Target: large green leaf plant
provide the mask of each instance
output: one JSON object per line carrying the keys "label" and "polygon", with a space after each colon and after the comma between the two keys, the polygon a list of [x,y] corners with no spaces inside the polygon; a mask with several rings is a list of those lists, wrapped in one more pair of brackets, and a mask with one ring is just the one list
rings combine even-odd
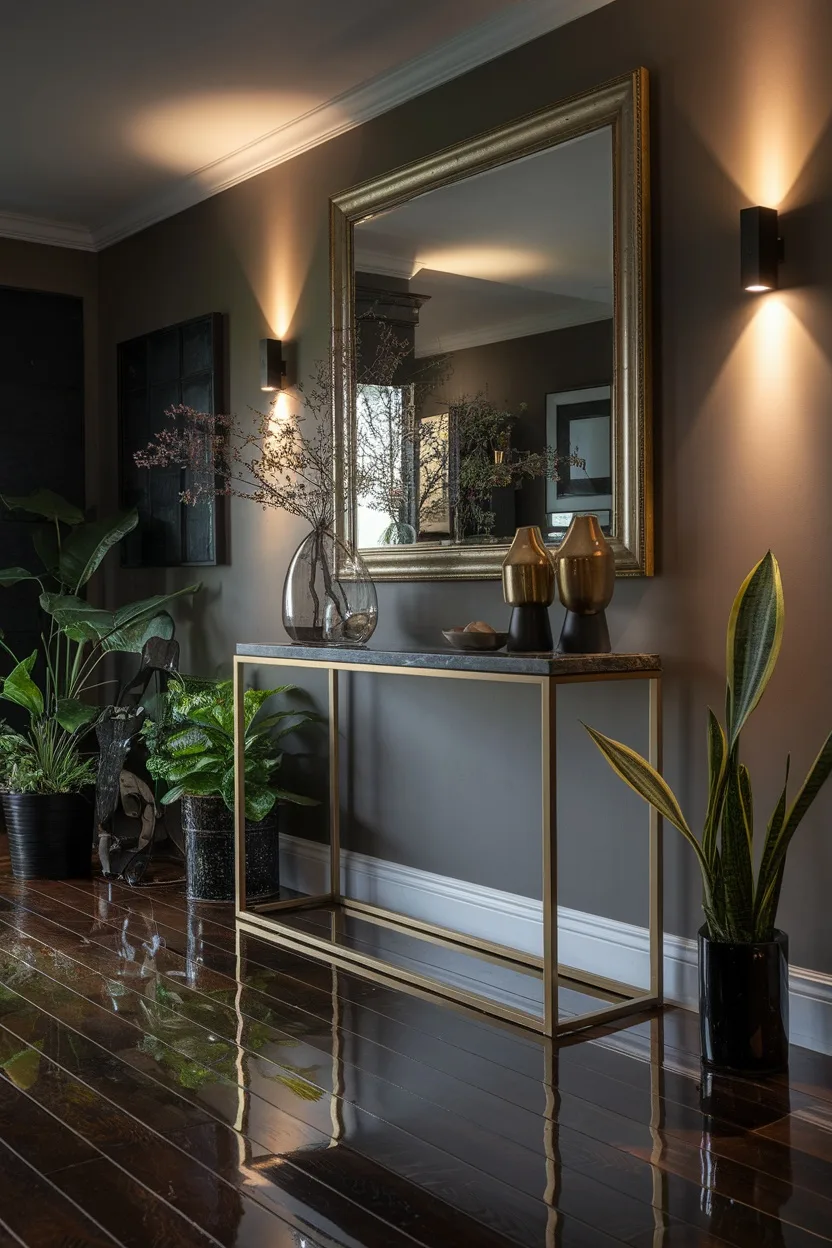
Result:
{"label": "large green leaf plant", "polygon": [[789,760],[787,756],[783,788],[769,820],[755,877],[754,817],[751,782],[747,767],[740,760],[740,733],[759,702],[772,675],[781,646],[784,622],[784,598],[778,564],[770,550],[748,575],[739,590],[730,613],[727,636],[727,677],[725,729],[710,708],[708,712],[709,785],[702,837],[695,836],[672,790],[652,766],[632,749],[588,727],[589,734],[617,774],[686,838],[696,855],[703,881],[703,908],[711,940],[740,944],[770,941],[773,937],[787,852],[792,836],[832,770],[832,732],[827,738],[796,796],[788,802]]}
{"label": "large green leaf plant", "polygon": [[[141,731],[149,752],[147,767],[151,775],[167,787],[160,801],[168,805],[184,796],[220,797],[230,811],[234,809],[235,771],[233,686],[230,680],[212,682],[182,676],[172,682]],[[278,800],[301,805],[317,805],[317,800],[284,790],[277,781],[282,759],[279,741],[302,724],[321,720],[315,713],[288,708],[270,711],[265,703],[294,689],[292,685],[262,690],[247,689],[244,694],[245,816],[254,823],[265,818]]]}
{"label": "large green leaf plant", "polygon": [[110,519],[87,521],[80,510],[50,490],[42,489],[24,497],[1,496],[4,508],[40,517],[43,523],[33,526],[33,543],[39,567],[34,571],[17,566],[0,570],[0,587],[35,581],[39,588],[39,601],[46,622],[39,641],[44,677],[39,684],[35,673],[40,651],[21,657],[14,653],[0,630],[0,647],[12,664],[10,672],[0,680],[0,698],[22,707],[29,715],[28,731],[16,732],[0,726],[0,789],[19,792],[54,793],[79,791],[94,779],[93,765],[81,755],[80,742],[101,709],[89,700],[91,692],[105,683],[98,679],[101,661],[112,652],[139,652],[150,637],[171,638],[175,624],[165,608],[176,598],[196,592],[198,584],[109,611],[93,606],[82,596],[85,587],[106,556],[139,522],[136,510],[121,512]]}

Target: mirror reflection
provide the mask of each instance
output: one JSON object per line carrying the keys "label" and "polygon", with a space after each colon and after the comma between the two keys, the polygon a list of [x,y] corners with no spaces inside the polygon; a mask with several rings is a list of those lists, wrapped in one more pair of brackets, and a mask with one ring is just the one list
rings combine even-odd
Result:
{"label": "mirror reflection", "polygon": [[613,160],[611,127],[605,126],[580,137],[423,194],[354,226],[356,361],[356,478],[358,546],[366,548],[408,544],[505,544],[520,525],[538,524],[549,542],[558,543],[576,513],[595,513],[609,533],[614,506],[611,404],[613,368]]}

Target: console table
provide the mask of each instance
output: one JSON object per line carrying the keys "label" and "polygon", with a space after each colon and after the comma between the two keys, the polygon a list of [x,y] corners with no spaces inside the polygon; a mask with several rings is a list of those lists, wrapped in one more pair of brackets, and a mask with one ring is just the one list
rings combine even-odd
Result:
{"label": "console table", "polygon": [[[315,957],[386,984],[442,998],[462,1008],[485,1014],[550,1037],[601,1024],[662,1004],[663,995],[662,848],[660,818],[649,808],[649,899],[650,987],[637,987],[558,963],[557,898],[557,765],[555,743],[558,686],[586,682],[648,681],[649,693],[649,760],[656,768],[661,768],[661,668],[658,656],[645,654],[573,655],[511,655],[500,653],[445,651],[405,652],[299,645],[239,644],[234,661],[236,768],[236,917],[239,928],[308,956]],[[541,736],[543,957],[533,955],[349,898],[342,893],[340,830],[339,677],[343,672],[449,680],[507,682],[536,685],[540,689]],[[246,665],[326,669],[329,697],[330,863],[328,892],[247,905],[245,884],[243,691]],[[473,955],[510,970],[543,978],[543,1009],[541,1015],[431,975],[404,962],[388,959],[348,935],[346,923],[356,920],[447,949]],[[558,1017],[558,986],[604,1001],[600,1007],[565,1018]],[[303,911],[319,911],[317,927]]]}

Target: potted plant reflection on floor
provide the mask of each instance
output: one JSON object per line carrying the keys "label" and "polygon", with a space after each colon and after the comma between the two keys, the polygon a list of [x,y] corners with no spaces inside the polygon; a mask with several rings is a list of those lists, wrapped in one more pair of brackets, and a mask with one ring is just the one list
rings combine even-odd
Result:
{"label": "potted plant reflection on floor", "polygon": [[[147,768],[153,778],[167,787],[160,802],[167,806],[181,799],[189,900],[227,901],[233,899],[235,871],[234,836],[235,766],[233,689],[231,680],[215,682],[182,677],[173,680],[159,700],[153,717],[141,728],[149,753]],[[317,714],[291,708],[271,710],[267,704],[295,690],[293,686],[262,690],[247,689],[244,694],[244,725],[247,898],[265,897],[277,891],[279,881],[278,803],[317,806],[317,800],[285,790],[277,781],[283,757],[278,742],[305,724],[321,721]]]}
{"label": "potted plant reflection on floor", "polygon": [[702,838],[695,836],[669,786],[647,762],[632,749],[590,728],[590,735],[619,776],[682,833],[694,851],[702,874],[705,923],[699,934],[699,979],[702,1056],[707,1066],[743,1072],[770,1072],[784,1070],[788,1063],[788,937],[775,926],[787,852],[791,838],[832,770],[832,734],[827,738],[798,793],[788,802],[789,760],[787,756],[783,788],[768,823],[755,881],[754,870],[754,817],[750,774],[740,759],[740,734],[770,680],[780,651],[784,622],[784,600],[778,563],[769,551],[744,580],[730,612],[727,640],[727,678],[725,730],[711,709],[708,716],[709,789]]}
{"label": "potted plant reflection on floor", "polygon": [[139,652],[150,637],[172,637],[174,622],[165,609],[170,602],[199,588],[197,584],[109,611],[91,605],[81,594],[105,557],[139,521],[135,509],[100,521],[86,521],[82,511],[47,489],[23,497],[2,497],[4,507],[39,517],[46,523],[32,526],[39,566],[34,572],[20,566],[0,570],[0,586],[10,587],[32,581],[39,589],[39,605],[47,620],[39,648],[24,656],[17,655],[0,631],[0,650],[12,666],[0,685],[0,697],[24,711],[29,722],[22,730],[0,725],[0,788],[13,872],[18,877],[63,878],[90,874],[93,828],[92,790],[96,768],[84,740],[101,710],[89,696],[104,683],[98,677],[105,657],[116,652]]}
{"label": "potted plant reflection on floor", "polygon": [[[24,935],[0,952],[0,1020],[12,1025],[0,1029],[0,1072],[21,1091],[28,1092],[44,1078],[49,1079],[57,1061],[71,1074],[89,1071],[92,1057],[97,1071],[107,1077],[102,1051],[85,1037],[75,1035],[63,1022],[78,1023],[102,1007],[117,1017],[120,1032],[125,1019],[136,1027],[135,1051],[152,1059],[163,1079],[167,1076],[179,1087],[194,1093],[217,1084],[239,1083],[241,1050],[236,1041],[238,1023],[236,986],[194,990],[157,969],[153,950],[162,947],[152,919],[130,914],[131,924],[138,924],[135,943],[144,947],[145,958],[120,962],[118,975],[109,977]],[[269,1006],[269,989],[279,973],[256,967],[245,977],[250,998],[244,1036],[247,1081],[257,1079],[259,1096],[273,1083],[303,1101],[316,1102],[324,1096],[320,1065],[302,1065],[286,1060],[285,1050],[310,1046],[297,1037],[309,1035],[308,1023],[291,1019]],[[72,1086],[75,1108],[97,1104],[95,1091],[80,1083]],[[265,1096],[280,1104],[280,1091]],[[123,913],[113,917],[123,924]]]}

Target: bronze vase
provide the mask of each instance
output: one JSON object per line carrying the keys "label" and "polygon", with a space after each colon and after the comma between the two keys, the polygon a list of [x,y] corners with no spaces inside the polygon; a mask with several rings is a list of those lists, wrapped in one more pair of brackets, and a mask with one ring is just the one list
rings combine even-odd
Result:
{"label": "bronze vase", "polygon": [[526,526],[517,529],[514,540],[502,565],[502,578],[504,599],[512,608],[506,651],[517,653],[548,652],[554,647],[549,614],[549,607],[554,599],[555,571],[553,559],[543,540],[539,526]]}
{"label": "bronze vase", "polygon": [[574,517],[565,537],[555,556],[559,597],[567,611],[557,649],[562,653],[598,654],[611,652],[611,645],[605,610],[613,595],[615,576],[614,555],[595,515]]}

